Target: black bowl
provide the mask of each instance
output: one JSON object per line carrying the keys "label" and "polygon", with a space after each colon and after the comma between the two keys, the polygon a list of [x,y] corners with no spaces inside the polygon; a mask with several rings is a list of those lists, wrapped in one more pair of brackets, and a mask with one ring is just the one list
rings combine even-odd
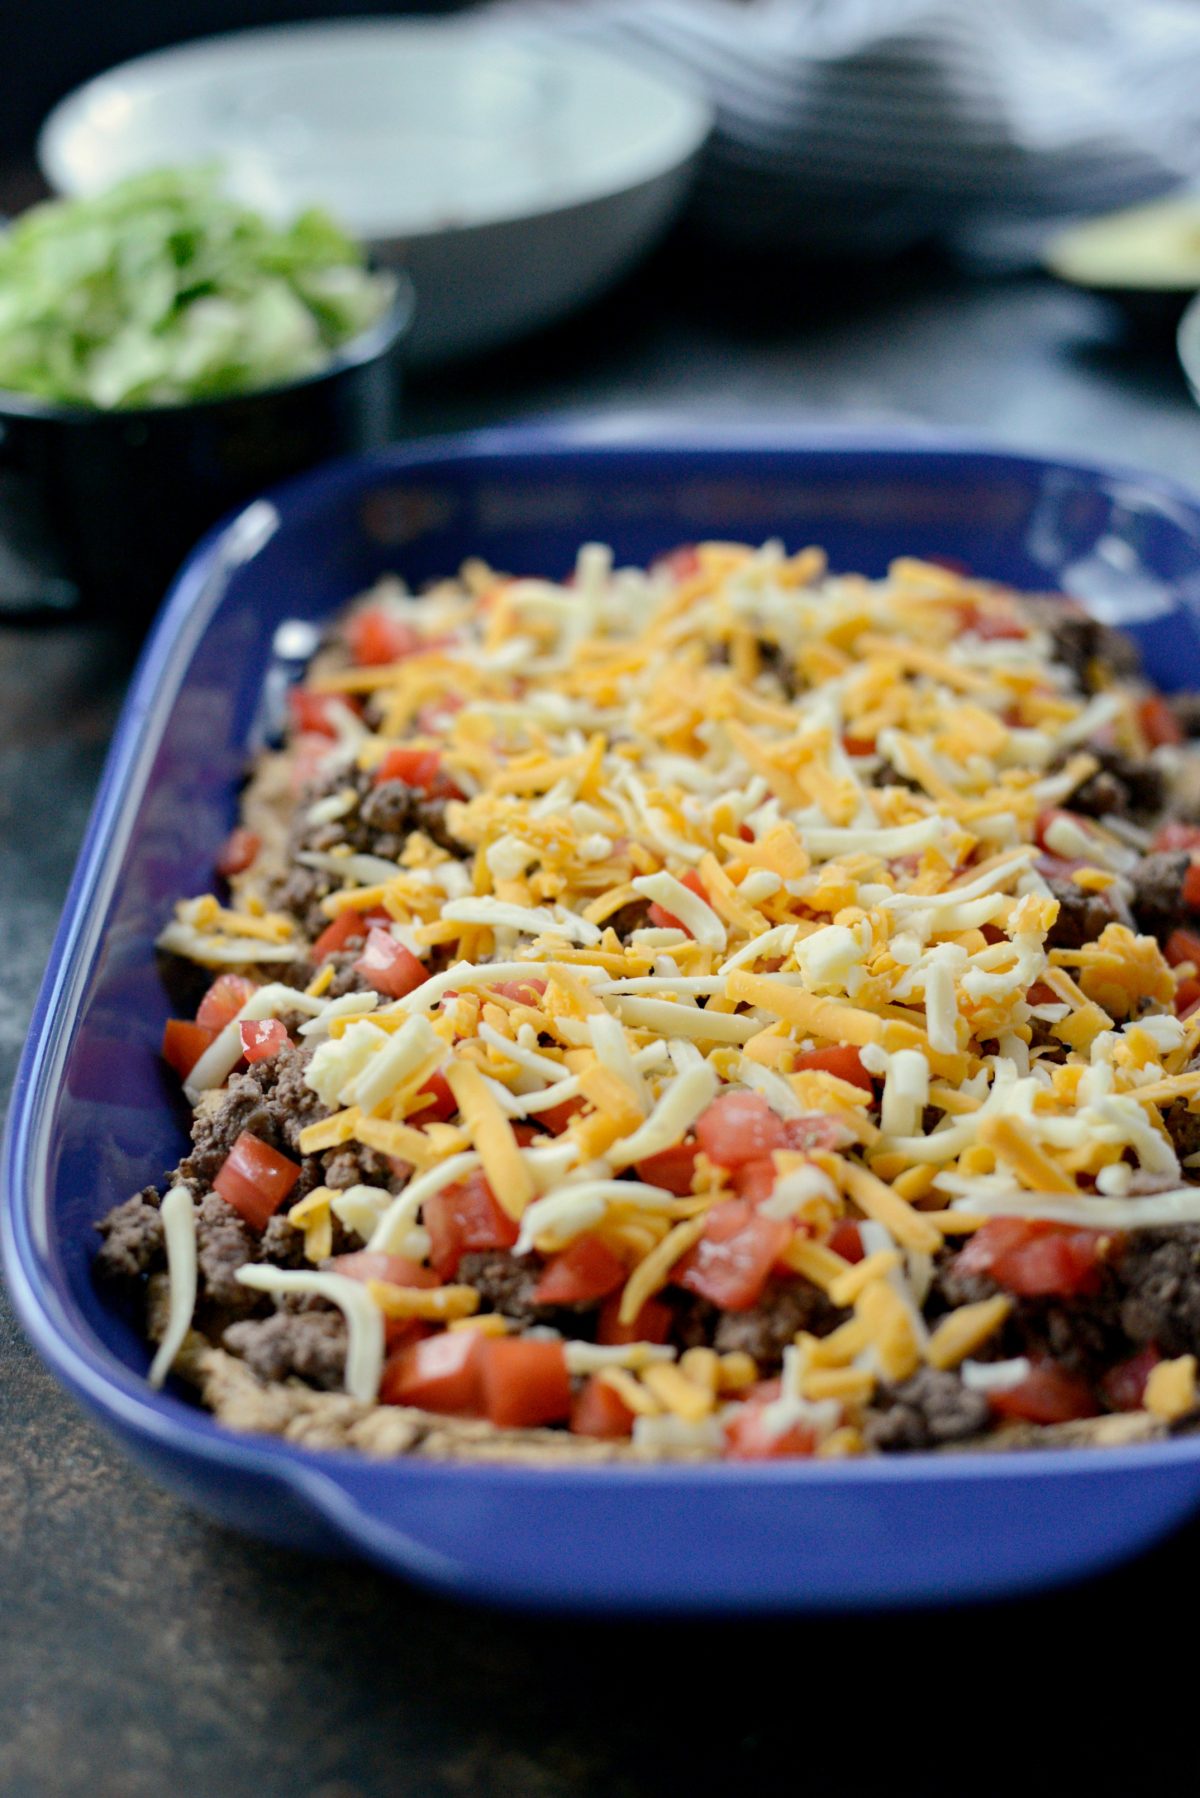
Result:
{"label": "black bowl", "polygon": [[112,411],[62,405],[0,389],[0,612],[85,603],[91,609],[149,614],[187,552],[208,526],[264,488],[327,459],[382,447],[393,436],[399,393],[399,351],[414,314],[411,288],[401,277],[393,303],[379,321],[338,350],[321,369],[291,383],[208,401]]}

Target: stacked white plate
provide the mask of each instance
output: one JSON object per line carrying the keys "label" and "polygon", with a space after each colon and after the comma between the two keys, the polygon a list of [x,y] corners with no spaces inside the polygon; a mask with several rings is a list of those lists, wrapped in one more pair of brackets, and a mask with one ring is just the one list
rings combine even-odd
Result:
{"label": "stacked white plate", "polygon": [[41,130],[38,159],[51,186],[68,195],[89,194],[146,167],[217,158],[235,192],[267,211],[284,215],[313,202],[325,205],[384,260],[400,261],[413,276],[419,299],[412,351],[421,360],[436,360],[488,348],[548,322],[598,293],[649,248],[678,210],[712,119],[699,96],[586,45],[513,35],[474,21],[392,20],[278,28],[211,38],[136,59],[95,79],[60,103]]}

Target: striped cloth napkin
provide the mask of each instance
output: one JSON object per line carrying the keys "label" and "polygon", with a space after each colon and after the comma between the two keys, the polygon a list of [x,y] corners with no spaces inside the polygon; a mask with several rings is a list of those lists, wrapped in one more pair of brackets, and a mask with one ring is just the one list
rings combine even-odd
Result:
{"label": "striped cloth napkin", "polygon": [[1143,200],[1200,174],[1200,0],[506,0],[488,11],[525,35],[570,34],[645,63],[706,92],[717,112],[692,202],[692,218],[726,243],[838,253],[885,253],[920,239],[1001,240],[1030,221],[1089,213]]}

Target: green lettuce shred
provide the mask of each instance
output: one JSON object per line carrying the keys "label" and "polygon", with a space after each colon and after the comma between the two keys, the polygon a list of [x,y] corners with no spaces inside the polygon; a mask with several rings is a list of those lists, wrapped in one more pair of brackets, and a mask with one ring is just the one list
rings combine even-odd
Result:
{"label": "green lettuce shred", "polygon": [[368,271],[361,250],[324,211],[311,208],[281,227],[221,192],[219,170],[203,168],[154,171],[128,179],[96,197],[38,204],[0,234],[0,388],[61,403],[106,409],[158,406],[207,399],[283,384],[319,370],[337,349],[378,320],[394,297],[392,277]]}

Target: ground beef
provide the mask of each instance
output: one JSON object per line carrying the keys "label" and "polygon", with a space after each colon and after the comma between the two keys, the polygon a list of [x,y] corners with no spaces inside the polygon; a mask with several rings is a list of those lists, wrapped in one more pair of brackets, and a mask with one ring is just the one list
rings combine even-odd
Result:
{"label": "ground beef", "polygon": [[669,1288],[658,1296],[675,1314],[670,1337],[682,1348],[713,1346],[720,1352],[744,1351],[752,1355],[764,1371],[776,1371],[782,1363],[782,1352],[800,1329],[822,1337],[844,1320],[848,1313],[834,1307],[816,1287],[800,1281],[786,1282],[769,1282],[758,1305],[748,1311],[724,1312],[704,1298],[678,1288]]}
{"label": "ground beef", "polygon": [[[180,1175],[198,1194],[207,1191],[238,1136],[245,1130],[282,1153],[295,1158],[299,1152],[299,1136],[304,1127],[326,1114],[326,1107],[303,1080],[312,1049],[285,1048],[276,1055],[253,1065],[246,1073],[233,1075],[216,1104],[198,1111],[193,1122],[193,1150],[180,1165]],[[297,1199],[319,1182],[320,1160],[309,1157],[302,1166],[302,1176],[293,1195]]]}
{"label": "ground beef", "polygon": [[306,936],[315,940],[328,924],[329,920],[321,909],[320,902],[339,884],[330,873],[293,863],[283,883],[270,894],[271,909],[285,912],[296,918]]}
{"label": "ground beef", "polygon": [[1097,939],[1110,923],[1117,922],[1132,925],[1132,919],[1128,907],[1115,887],[1102,892],[1086,891],[1072,880],[1046,876],[1047,883],[1053,895],[1059,902],[1059,913],[1047,937],[1047,948],[1075,950]]}
{"label": "ground beef", "polygon": [[1181,888],[1191,860],[1187,854],[1166,852],[1147,855],[1133,871],[1132,878],[1134,886],[1133,909],[1139,929],[1162,940],[1185,919]]}
{"label": "ground beef", "polygon": [[1118,1287],[1110,1278],[1098,1295],[1062,1302],[1051,1299],[1019,1299],[1005,1327],[1002,1343],[1005,1354],[1026,1356],[1034,1360],[1049,1358],[1093,1383],[1130,1352],[1120,1323]]}
{"label": "ground beef", "polygon": [[807,1282],[780,1282],[770,1281],[758,1303],[751,1310],[721,1313],[716,1324],[711,1345],[720,1353],[740,1351],[750,1354],[764,1371],[777,1369],[781,1365],[784,1348],[793,1341],[797,1332],[803,1330],[818,1336],[827,1334],[849,1315],[834,1306],[818,1288]]}
{"label": "ground beef", "polygon": [[299,1270],[307,1266],[304,1250],[305,1246],[304,1232],[289,1222],[284,1214],[278,1213],[267,1222],[259,1243],[257,1257],[261,1261],[282,1268]]}
{"label": "ground beef", "polygon": [[[991,1347],[1001,1358],[1012,1356],[1051,1357],[1073,1371],[1094,1379],[1129,1353],[1119,1322],[1120,1284],[1115,1267],[1107,1265],[1099,1292],[1064,1303],[1054,1298],[1017,1298],[999,1336],[993,1339]],[[943,1309],[970,1304],[993,1296],[1002,1289],[988,1275],[959,1273],[956,1256],[950,1256],[936,1267],[930,1308],[935,1318]]]}
{"label": "ground beef", "polygon": [[305,1127],[325,1115],[326,1109],[319,1097],[305,1082],[304,1076],[313,1051],[306,1046],[284,1051],[255,1065],[251,1072],[252,1077],[257,1077],[271,1108],[272,1116],[284,1147],[294,1153],[299,1152],[299,1136]]}
{"label": "ground beef", "polygon": [[1169,705],[1176,719],[1187,737],[1191,738],[1200,737],[1200,692],[1177,692],[1169,697]]}
{"label": "ground beef", "polygon": [[607,918],[605,928],[612,928],[623,943],[628,941],[636,930],[647,928],[649,924],[650,901],[643,899],[635,899],[622,906]]}
{"label": "ground beef", "polygon": [[1118,1268],[1124,1292],[1120,1305],[1120,1324],[1133,1344],[1154,1343],[1165,1357],[1200,1353],[1200,1225],[1184,1225],[1169,1229],[1148,1229],[1136,1232],[1128,1240]]}
{"label": "ground beef", "polygon": [[324,1390],[337,1390],[343,1386],[347,1344],[347,1326],[340,1312],[330,1309],[295,1312],[282,1310],[267,1318],[236,1323],[225,1329],[221,1341],[230,1352],[241,1357],[258,1377],[266,1381],[282,1381],[295,1375]]}
{"label": "ground beef", "polygon": [[924,1450],[977,1435],[986,1429],[991,1415],[985,1395],[967,1388],[956,1374],[925,1366],[903,1383],[880,1386],[864,1422],[864,1437],[871,1447],[884,1452]]}
{"label": "ground beef", "polygon": [[[447,829],[445,820],[446,802],[395,778],[377,783],[369,770],[341,769],[304,794],[298,805],[298,818],[290,843],[291,849],[327,851],[344,845],[354,852],[377,855],[390,860],[398,859],[412,833],[420,831],[450,853],[461,857],[464,847]],[[317,800],[353,789],[357,802],[342,817],[314,825],[306,823],[305,814]]]}
{"label": "ground beef", "polygon": [[164,1263],[164,1234],[159,1208],[160,1199],[157,1189],[149,1185],[138,1194],[113,1209],[95,1226],[104,1239],[96,1258],[96,1271],[106,1281],[126,1286],[139,1282],[143,1276],[158,1269]]}
{"label": "ground beef", "polygon": [[1136,646],[1128,636],[1103,624],[1069,602],[1049,599],[1026,603],[1050,632],[1054,658],[1070,669],[1082,691],[1091,694],[1099,689],[1096,664],[1108,675],[1127,678],[1139,672],[1140,660]]}
{"label": "ground beef", "polygon": [[362,953],[362,944],[357,947],[343,951],[339,951],[322,958],[322,966],[327,962],[333,963],[334,976],[323,997],[330,999],[340,998],[351,992],[372,991],[372,983],[355,968]]}
{"label": "ground beef", "polygon": [[759,638],[756,646],[762,670],[775,678],[786,701],[794,700],[803,689],[803,683],[800,679],[793,660],[780,644],[769,639]]}
{"label": "ground beef", "polygon": [[455,1277],[458,1282],[473,1286],[480,1293],[482,1309],[495,1311],[523,1323],[550,1322],[563,1315],[561,1308],[539,1306],[533,1302],[532,1294],[543,1270],[543,1263],[535,1256],[518,1257],[505,1250],[489,1250],[464,1254]]}
{"label": "ground beef", "polygon": [[262,1308],[262,1295],[242,1285],[235,1278],[237,1270],[258,1258],[258,1240],[234,1210],[216,1194],[207,1194],[197,1205],[198,1314],[209,1313],[210,1327],[221,1326],[235,1318],[243,1318]]}
{"label": "ground beef", "polygon": [[359,818],[374,845],[367,851],[397,860],[411,832],[420,831],[449,853],[461,858],[464,852],[463,846],[448,829],[446,823],[446,800],[433,798],[397,779],[382,782],[372,788],[360,805]]}
{"label": "ground beef", "polygon": [[902,773],[887,758],[882,758],[870,776],[870,784],[877,788],[902,787],[914,792],[925,792],[919,781]]}
{"label": "ground beef", "polygon": [[394,1194],[402,1190],[407,1177],[395,1173],[388,1158],[379,1152],[366,1146],[352,1142],[326,1153],[322,1183],[341,1192],[359,1184],[386,1188]]}
{"label": "ground beef", "polygon": [[1165,804],[1167,787],[1165,775],[1157,764],[1145,759],[1135,759],[1115,750],[1090,744],[1088,750],[1102,765],[1074,791],[1067,802],[1071,811],[1098,819],[1110,814],[1120,817],[1145,819],[1156,816]]}
{"label": "ground beef", "polygon": [[1180,1160],[1200,1152],[1200,1112],[1191,1111],[1185,1098],[1180,1097],[1172,1101],[1163,1114],[1163,1121]]}
{"label": "ground beef", "polygon": [[[297,918],[308,936],[316,938],[329,922],[319,902],[341,884],[335,873],[307,866],[296,859],[303,852],[327,853],[336,848],[396,861],[401,857],[412,832],[422,832],[449,853],[461,859],[467,852],[446,826],[446,800],[432,797],[398,779],[375,784],[371,772],[341,765],[309,785],[297,801],[296,820],[289,835],[285,853],[289,872],[271,896],[271,904]],[[316,824],[307,821],[307,813],[317,801],[348,791],[355,793],[355,804],[341,817]]]}
{"label": "ground beef", "polygon": [[[1200,1352],[1200,1224],[1134,1231],[1105,1265],[1100,1291],[1064,1302],[1053,1298],[1018,1298],[993,1348],[1000,1356],[1049,1357],[1093,1382],[1149,1341],[1166,1356]],[[935,1270],[933,1309],[976,1302],[1001,1290],[987,1275],[959,1275],[953,1255]]]}
{"label": "ground beef", "polygon": [[193,1150],[180,1163],[179,1173],[197,1195],[211,1189],[213,1181],[239,1134],[246,1129],[257,1135],[264,1135],[270,1127],[269,1114],[259,1086],[246,1076],[234,1075],[216,1105],[205,1105],[195,1113],[192,1126]]}

